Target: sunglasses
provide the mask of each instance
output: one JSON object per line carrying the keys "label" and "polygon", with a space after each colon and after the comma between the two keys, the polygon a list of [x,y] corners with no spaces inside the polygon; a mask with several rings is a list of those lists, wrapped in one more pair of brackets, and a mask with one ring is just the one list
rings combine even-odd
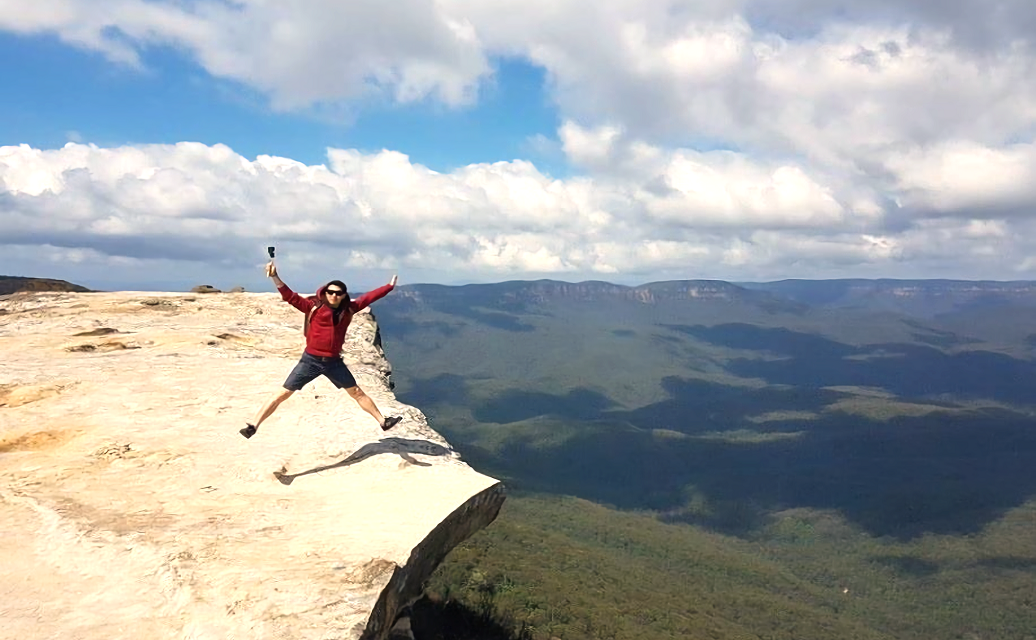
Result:
{"label": "sunglasses", "polygon": [[343,296],[347,293],[345,291],[337,290],[325,290],[326,295],[331,296],[331,295],[338,296]]}

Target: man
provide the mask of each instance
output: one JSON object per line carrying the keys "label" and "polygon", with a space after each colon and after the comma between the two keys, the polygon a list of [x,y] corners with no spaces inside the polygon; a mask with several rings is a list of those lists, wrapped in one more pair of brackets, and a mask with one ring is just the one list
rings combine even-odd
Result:
{"label": "man", "polygon": [[266,273],[273,281],[284,300],[307,315],[305,325],[306,348],[301,358],[284,383],[283,388],[274,394],[240,432],[245,438],[251,438],[260,426],[285,400],[320,375],[324,375],[338,388],[343,389],[387,431],[401,421],[401,417],[384,417],[371,398],[358,387],[353,376],[342,360],[341,352],[347,330],[353,315],[389,293],[396,286],[397,276],[393,276],[389,284],[366,293],[355,300],[350,299],[346,285],[339,280],[334,280],[319,288],[314,298],[305,298],[292,291],[278,276],[276,267],[272,261],[266,265]]}

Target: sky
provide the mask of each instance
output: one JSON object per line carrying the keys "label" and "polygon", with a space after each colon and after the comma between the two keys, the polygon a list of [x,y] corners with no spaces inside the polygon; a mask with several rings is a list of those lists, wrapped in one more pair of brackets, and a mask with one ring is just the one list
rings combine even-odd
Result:
{"label": "sky", "polygon": [[524,279],[603,280],[630,285],[678,278],[744,281],[846,278],[1036,279],[1036,3],[1026,0],[442,0],[0,0],[0,275],[56,277],[99,289],[180,290],[199,284],[269,291],[262,268],[272,244],[283,280],[303,291],[338,277],[357,291],[387,282],[460,284]]}

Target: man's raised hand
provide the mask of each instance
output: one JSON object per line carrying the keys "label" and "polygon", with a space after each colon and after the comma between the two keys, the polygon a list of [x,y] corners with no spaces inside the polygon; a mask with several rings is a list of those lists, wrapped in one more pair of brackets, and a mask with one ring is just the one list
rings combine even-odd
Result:
{"label": "man's raised hand", "polygon": [[395,286],[396,284],[398,279],[397,275],[393,275],[390,282],[390,286],[396,287]]}
{"label": "man's raised hand", "polygon": [[278,277],[277,276],[277,271],[275,263],[271,261],[265,265],[266,277],[274,278]]}

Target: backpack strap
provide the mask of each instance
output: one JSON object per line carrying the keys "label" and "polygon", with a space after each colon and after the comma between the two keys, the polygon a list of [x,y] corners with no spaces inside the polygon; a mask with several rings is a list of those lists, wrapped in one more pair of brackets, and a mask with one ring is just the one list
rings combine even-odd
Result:
{"label": "backpack strap", "polygon": [[315,305],[307,312],[304,324],[303,334],[308,336],[308,332],[313,314],[323,305],[323,300],[317,300]]}

